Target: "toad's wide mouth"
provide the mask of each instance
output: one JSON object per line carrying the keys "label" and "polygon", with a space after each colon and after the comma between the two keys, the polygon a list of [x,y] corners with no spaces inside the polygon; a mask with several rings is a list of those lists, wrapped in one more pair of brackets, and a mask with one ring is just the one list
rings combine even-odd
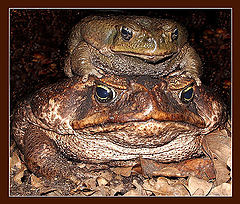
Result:
{"label": "toad's wide mouth", "polygon": [[142,54],[134,52],[124,51],[126,52],[120,51],[122,52],[117,52],[124,55],[131,56],[146,60],[147,61],[154,63],[162,62],[163,60],[167,60],[172,58],[173,55],[177,53],[178,52],[171,52],[165,53],[167,52],[161,52],[163,53],[160,52],[154,55],[155,54],[148,53]]}
{"label": "toad's wide mouth", "polygon": [[88,138],[92,138],[102,140],[106,140],[117,145],[124,147],[136,148],[145,147],[150,148],[162,146],[170,142],[176,138],[185,137],[193,137],[199,135],[201,132],[201,128],[199,128],[190,124],[182,122],[176,122],[168,121],[160,122],[152,119],[147,121],[141,122],[114,123],[108,123],[96,125],[79,130],[75,130],[78,134],[82,134]]}
{"label": "toad's wide mouth", "polygon": [[[185,111],[185,113],[166,113],[156,108],[152,108],[151,104],[149,109],[148,110],[147,108],[145,112],[133,113],[135,112],[130,112],[123,114],[110,114],[107,112],[102,112],[96,113],[82,119],[78,120],[73,120],[70,125],[71,125],[74,130],[82,130],[86,128],[91,127],[99,126],[99,127],[103,126],[107,124],[114,124],[114,126],[118,126],[120,124],[135,124],[139,125],[140,124],[147,123],[147,125],[150,121],[154,121],[154,124],[164,124],[168,122],[168,121],[173,124],[182,124],[194,126],[197,128],[204,128],[206,127],[205,120],[199,115],[197,115],[189,111]],[[158,125],[154,125],[154,128],[158,128],[156,129],[159,130]]]}

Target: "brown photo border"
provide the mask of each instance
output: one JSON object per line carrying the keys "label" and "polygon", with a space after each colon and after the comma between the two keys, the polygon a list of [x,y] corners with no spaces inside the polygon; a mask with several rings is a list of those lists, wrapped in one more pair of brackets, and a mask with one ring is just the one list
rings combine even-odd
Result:
{"label": "brown photo border", "polygon": [[1,50],[0,54],[1,58],[0,76],[1,98],[0,102],[1,112],[1,119],[0,123],[1,127],[1,145],[0,149],[1,153],[0,174],[0,200],[6,203],[21,202],[21,203],[32,202],[64,202],[69,199],[79,202],[90,202],[123,201],[121,200],[132,202],[146,201],[146,199],[150,199],[149,202],[155,201],[158,202],[162,202],[158,199],[165,199],[162,201],[168,201],[179,202],[196,202],[194,201],[205,202],[202,198],[137,198],[9,198],[9,180],[8,155],[9,115],[9,78],[8,57],[9,53],[8,48],[8,38],[9,34],[8,30],[9,14],[9,8],[232,8],[232,24],[233,28],[232,43],[232,57],[233,61],[232,66],[232,91],[233,141],[233,198],[206,198],[207,200],[211,199],[214,202],[236,202],[240,197],[239,166],[240,136],[237,134],[240,133],[239,121],[240,115],[240,109],[239,105],[240,101],[239,93],[240,81],[239,77],[240,67],[240,41],[238,37],[240,34],[240,10],[239,1],[227,0],[212,1],[206,0],[200,0],[196,1],[190,0],[179,1],[175,0],[163,0],[159,1],[153,0],[142,1],[136,0],[122,0],[118,1],[102,0],[90,0],[84,1],[70,0],[66,1],[52,0],[36,1],[26,0],[22,1],[12,0],[6,0],[0,2],[0,24],[1,28],[0,32],[1,38]]}

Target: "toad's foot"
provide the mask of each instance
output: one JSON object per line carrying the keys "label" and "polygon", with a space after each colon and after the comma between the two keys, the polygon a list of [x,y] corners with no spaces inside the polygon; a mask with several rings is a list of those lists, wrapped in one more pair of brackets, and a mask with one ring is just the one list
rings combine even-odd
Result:
{"label": "toad's foot", "polygon": [[202,83],[199,77],[196,73],[192,73],[188,71],[184,70],[179,70],[172,72],[167,76],[170,77],[174,77],[178,75],[182,77],[184,77],[193,78],[196,82],[197,86],[201,86]]}
{"label": "toad's foot", "polygon": [[100,69],[98,68],[94,68],[96,69],[93,69],[88,72],[84,73],[82,80],[83,83],[87,82],[90,75],[97,76],[95,77],[100,78],[104,76],[104,72]]}

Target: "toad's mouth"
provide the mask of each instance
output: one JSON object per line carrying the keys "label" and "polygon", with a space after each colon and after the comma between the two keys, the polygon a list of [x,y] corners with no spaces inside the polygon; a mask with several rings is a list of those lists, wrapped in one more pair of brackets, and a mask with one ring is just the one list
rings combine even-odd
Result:
{"label": "toad's mouth", "polygon": [[165,53],[167,52],[159,53],[158,53],[154,55],[150,53],[142,54],[134,52],[129,52],[125,51],[127,52],[117,52],[124,55],[136,57],[147,61],[153,63],[160,63],[164,61],[172,58],[177,52],[171,52]]}
{"label": "toad's mouth", "polygon": [[116,123],[108,123],[96,125],[85,128],[80,131],[79,130],[75,130],[77,133],[85,135],[88,138],[93,139],[106,140],[110,142],[123,147],[138,148],[145,147],[152,148],[162,146],[170,142],[176,138],[193,137],[197,136],[201,133],[201,129],[188,123],[180,122],[165,121],[161,122],[152,119],[144,122],[138,122]]}
{"label": "toad's mouth", "polygon": [[157,109],[158,108],[151,108],[149,110],[137,113],[133,112],[129,112],[124,114],[111,114],[107,112],[101,112],[95,113],[84,118],[79,120],[73,120],[71,123],[72,128],[75,130],[82,130],[85,128],[97,126],[101,126],[105,124],[115,124],[115,126],[119,124],[131,124],[131,121],[133,124],[148,123],[150,122],[148,121],[155,121],[155,124],[160,123],[167,123],[165,122],[170,121],[174,124],[179,124],[179,122],[181,122],[187,125],[188,124],[194,126],[198,128],[205,128],[206,126],[204,119],[199,115],[197,115],[189,111],[185,111],[185,113],[167,113]]}

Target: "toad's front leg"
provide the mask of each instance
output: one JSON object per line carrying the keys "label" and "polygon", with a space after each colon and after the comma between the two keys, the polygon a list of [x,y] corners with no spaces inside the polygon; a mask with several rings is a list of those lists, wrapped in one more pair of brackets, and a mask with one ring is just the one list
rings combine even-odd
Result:
{"label": "toad's front leg", "polygon": [[91,52],[88,44],[84,42],[80,42],[75,48],[72,52],[70,52],[69,56],[66,58],[65,63],[64,71],[67,76],[70,77],[74,76],[74,74],[78,75],[83,76],[82,81],[85,82],[88,80],[89,75],[93,75],[99,78],[100,78],[103,76],[104,72],[100,69],[94,66],[91,60],[91,56],[92,54]]}
{"label": "toad's front leg", "polygon": [[28,169],[34,173],[38,176],[43,176],[51,180],[55,178],[66,178],[71,180],[77,183],[80,182],[80,178],[82,173],[77,170],[69,166],[69,162],[67,160],[60,152],[53,141],[50,139],[45,131],[38,127],[33,125],[29,125],[29,126],[25,133],[24,138],[24,146],[22,152],[24,154],[24,158]]}
{"label": "toad's front leg", "polygon": [[194,48],[193,48],[188,44],[186,44],[181,50],[177,57],[170,63],[170,67],[173,66],[175,67],[178,66],[180,70],[175,71],[169,74],[169,76],[180,75],[185,75],[186,77],[193,78],[196,82],[199,87],[201,84],[200,75],[201,77],[202,71],[202,65],[201,60],[199,56],[196,52]]}

